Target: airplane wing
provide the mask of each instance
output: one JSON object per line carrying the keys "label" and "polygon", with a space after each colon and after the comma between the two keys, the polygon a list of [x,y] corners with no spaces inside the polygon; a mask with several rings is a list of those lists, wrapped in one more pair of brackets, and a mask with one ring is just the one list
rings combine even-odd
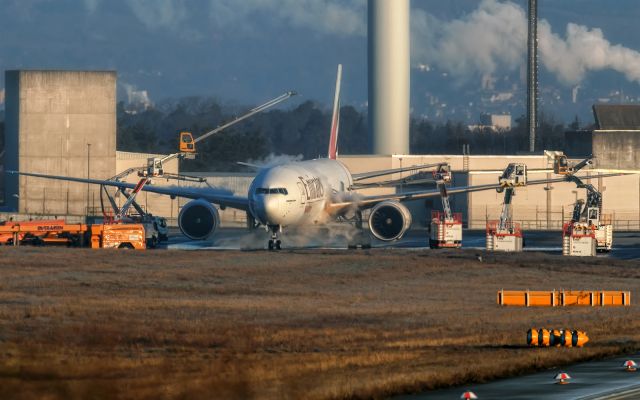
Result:
{"label": "airplane wing", "polygon": [[381,170],[366,172],[364,173],[352,174],[353,181],[356,182],[367,179],[397,173],[408,171],[413,171],[426,168],[436,167],[444,164],[442,163],[436,163],[434,164],[426,164],[400,168]]}
{"label": "airplane wing", "polygon": [[[170,186],[156,186],[149,184],[142,188],[142,191],[167,195],[174,197],[180,197],[192,199],[204,199],[212,203],[220,205],[223,208],[228,207],[245,211],[249,209],[248,202],[248,198],[234,195],[231,191],[225,189]],[[7,171],[7,173],[41,178],[93,184],[116,187],[123,189],[133,189],[136,184],[110,180],[106,180],[79,178],[32,173],[13,171]]]}
{"label": "airplane wing", "polygon": [[[391,194],[368,196],[362,196],[357,194],[350,194],[349,197],[343,197],[335,201],[327,206],[327,210],[330,214],[335,215],[352,208],[356,207],[360,209],[365,209],[370,208],[383,201],[389,200],[393,200],[401,202],[440,196],[439,189],[431,190],[408,192]],[[495,189],[502,187],[499,183],[482,185],[456,187],[446,188],[449,195],[454,194],[465,193]],[[567,177],[556,178],[528,181],[526,186],[537,185],[558,182],[571,182],[568,178]],[[612,177],[626,175],[625,173],[609,173],[611,174],[594,175],[581,178],[588,179]]]}

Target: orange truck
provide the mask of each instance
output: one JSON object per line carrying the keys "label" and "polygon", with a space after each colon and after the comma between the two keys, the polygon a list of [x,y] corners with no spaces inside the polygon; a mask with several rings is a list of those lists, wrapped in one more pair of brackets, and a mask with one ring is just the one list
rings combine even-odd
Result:
{"label": "orange truck", "polygon": [[117,248],[146,249],[144,225],[140,224],[67,224],[65,220],[39,220],[37,221],[9,221],[0,224],[0,244],[7,245],[63,245],[75,247],[83,247],[88,244],[93,248]]}
{"label": "orange truck", "polygon": [[104,224],[102,225],[91,225],[90,231],[91,237],[91,248],[112,248],[135,249],[146,249],[146,236],[143,224],[112,224],[110,225]]}

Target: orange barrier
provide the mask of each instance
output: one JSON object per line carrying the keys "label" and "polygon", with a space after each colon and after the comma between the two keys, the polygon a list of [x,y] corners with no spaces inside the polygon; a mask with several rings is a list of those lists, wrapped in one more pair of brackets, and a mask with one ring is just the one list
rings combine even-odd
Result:
{"label": "orange barrier", "polygon": [[532,328],[527,331],[527,345],[534,347],[548,347],[552,346],[559,347],[582,347],[590,340],[585,332],[577,330],[553,330]]}
{"label": "orange barrier", "polygon": [[554,290],[550,291],[511,291],[501,290],[497,292],[497,304],[503,306],[521,306],[525,307],[536,306],[628,306],[631,304],[631,296],[630,291],[568,291],[562,290],[558,291]]}

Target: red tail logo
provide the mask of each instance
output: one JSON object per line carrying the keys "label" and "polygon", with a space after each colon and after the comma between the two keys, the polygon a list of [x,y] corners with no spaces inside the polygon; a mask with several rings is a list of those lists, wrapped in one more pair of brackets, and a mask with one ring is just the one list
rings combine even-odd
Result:
{"label": "red tail logo", "polygon": [[333,160],[337,159],[337,143],[339,130],[340,98],[340,90],[341,82],[342,66],[340,63],[338,66],[337,73],[336,86],[331,125],[330,137],[328,153],[328,158]]}

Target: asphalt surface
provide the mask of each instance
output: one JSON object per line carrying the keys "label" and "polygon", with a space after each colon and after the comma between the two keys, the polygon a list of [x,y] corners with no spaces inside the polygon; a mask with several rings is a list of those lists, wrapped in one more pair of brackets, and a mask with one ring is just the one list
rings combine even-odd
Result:
{"label": "asphalt surface", "polygon": [[[625,360],[630,359],[640,362],[640,353],[631,356],[573,365],[562,369],[552,369],[539,373],[510,379],[500,380],[485,384],[474,385],[424,393],[415,395],[401,396],[394,398],[399,400],[444,399],[458,399],[464,391],[470,390],[475,393],[480,400],[491,399],[530,399],[567,400],[572,399],[587,400],[640,399],[640,372],[627,372],[622,366]],[[557,384],[554,378],[561,371],[569,374],[572,378],[568,384],[562,385]]]}
{"label": "asphalt surface", "polygon": [[[269,234],[261,228],[251,232],[243,228],[221,228],[216,231],[212,239],[205,241],[192,241],[184,236],[176,229],[171,229],[169,242],[161,244],[160,248],[171,249],[206,250],[266,249],[269,238]],[[282,237],[282,248],[306,248],[347,249],[348,238],[354,233],[342,227],[334,227],[328,228],[317,228],[313,227],[304,232],[285,232]],[[599,254],[598,257],[612,257],[618,259],[640,259],[640,232],[615,232],[612,252]],[[561,233],[557,231],[532,231],[524,233],[525,245],[524,251],[534,251],[552,254],[561,254]],[[373,248],[385,247],[412,249],[423,249],[428,246],[428,232],[424,230],[410,230],[401,240],[394,242],[370,241]],[[465,230],[463,234],[463,248],[467,248],[481,250],[485,250],[485,230]]]}

